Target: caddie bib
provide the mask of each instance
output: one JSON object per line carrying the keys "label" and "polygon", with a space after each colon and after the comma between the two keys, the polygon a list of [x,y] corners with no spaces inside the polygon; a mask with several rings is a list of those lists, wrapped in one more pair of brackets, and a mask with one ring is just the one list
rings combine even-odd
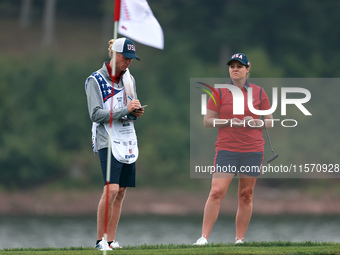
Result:
{"label": "caddie bib", "polygon": [[[127,115],[118,120],[117,119],[112,121],[112,129],[109,123],[104,123],[104,127],[109,135],[111,142],[112,154],[119,162],[129,164],[133,163],[137,160],[139,153],[136,134],[134,127],[134,120],[128,120]],[[94,72],[89,78],[93,77],[96,81],[101,93],[103,101],[103,109],[110,110],[112,102],[113,107],[113,111],[116,109],[122,108],[126,106],[125,94],[124,87],[119,89],[113,88],[111,84],[105,80],[105,78],[98,72]],[[99,124],[97,123],[93,123],[92,132],[92,142],[95,150],[96,129]]]}

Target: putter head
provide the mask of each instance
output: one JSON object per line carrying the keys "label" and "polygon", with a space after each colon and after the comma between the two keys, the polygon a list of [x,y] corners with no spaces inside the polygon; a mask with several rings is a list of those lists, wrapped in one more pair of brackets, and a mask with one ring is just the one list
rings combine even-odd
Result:
{"label": "putter head", "polygon": [[269,163],[276,159],[279,155],[277,154],[273,154],[275,155],[266,162]]}

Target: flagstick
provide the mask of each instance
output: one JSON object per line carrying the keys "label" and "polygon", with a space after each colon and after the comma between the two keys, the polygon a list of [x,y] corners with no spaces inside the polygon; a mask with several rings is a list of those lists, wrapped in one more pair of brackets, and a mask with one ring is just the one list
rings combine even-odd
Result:
{"label": "flagstick", "polygon": [[[106,198],[105,217],[104,238],[104,239],[107,243],[108,233],[108,218],[109,198],[109,186],[110,182],[111,162],[111,153],[112,155],[111,149],[112,145],[111,144],[112,122],[113,122],[113,98],[112,99],[111,101],[110,114],[109,136],[108,143],[107,161],[106,182]],[[115,0],[114,24],[113,36],[114,42],[117,38],[117,33],[120,10],[120,0]],[[112,62],[112,73],[111,75],[114,80],[115,74],[116,62],[116,51],[114,48],[111,64]],[[112,82],[112,87],[111,96],[113,97],[114,94],[114,81],[113,79]],[[106,255],[106,250],[104,250],[102,254]]]}
{"label": "flagstick", "polygon": [[[111,153],[112,155],[111,149],[112,145],[111,144],[111,138],[113,117],[113,100],[111,100],[110,115],[109,136],[108,147],[107,162],[106,183],[106,195],[107,193],[106,200],[105,221],[104,238],[107,242],[108,212],[108,206],[109,198],[108,200],[109,188],[110,181],[111,163]],[[114,49],[113,54],[112,61],[112,77],[113,79],[115,75],[116,61],[116,52]],[[112,80],[112,89],[111,96],[113,96],[114,91],[113,86],[114,88],[114,80]],[[114,26],[116,29],[118,22],[114,22]],[[115,34],[114,39],[115,41],[117,38],[117,34]]]}

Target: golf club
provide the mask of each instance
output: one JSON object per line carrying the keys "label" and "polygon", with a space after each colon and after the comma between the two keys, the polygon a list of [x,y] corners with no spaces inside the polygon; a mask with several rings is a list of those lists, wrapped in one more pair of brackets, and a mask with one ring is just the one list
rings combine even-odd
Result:
{"label": "golf club", "polygon": [[262,119],[264,123],[265,130],[268,140],[271,152],[274,154],[268,161],[267,159],[267,163],[269,163],[276,159],[279,155],[274,152],[271,142],[270,138],[265,122],[264,118],[262,115]]}

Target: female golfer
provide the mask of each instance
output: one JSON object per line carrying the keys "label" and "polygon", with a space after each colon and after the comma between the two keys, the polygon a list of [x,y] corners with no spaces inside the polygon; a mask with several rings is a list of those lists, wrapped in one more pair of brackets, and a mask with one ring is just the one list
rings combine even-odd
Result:
{"label": "female golfer", "polygon": [[[92,143],[95,152],[99,152],[99,157],[105,186],[106,184],[107,158],[107,153],[111,153],[111,166],[109,190],[108,195],[106,186],[99,202],[97,216],[97,242],[95,248],[102,250],[111,250],[111,248],[120,248],[119,244],[115,239],[116,230],[120,216],[122,203],[127,187],[135,187],[135,162],[138,156],[137,138],[134,127],[134,120],[143,115],[144,110],[137,99],[135,81],[128,69],[131,63],[132,59],[139,59],[135,52],[135,44],[130,39],[124,38],[120,38],[115,41],[110,39],[109,46],[109,54],[112,60],[103,64],[102,68],[92,74],[86,81],[85,89],[86,90],[89,114],[92,122]],[[107,194],[109,199],[108,214],[108,243],[104,239],[106,198]],[[113,54],[114,49],[116,51],[115,68],[115,76],[112,78]],[[112,128],[110,128],[110,117],[111,105],[113,109],[112,120]],[[111,138],[112,151],[108,151],[108,142]]]}
{"label": "female golfer", "polygon": [[[214,162],[215,172],[213,175],[210,193],[205,205],[202,230],[202,236],[193,245],[204,245],[208,243],[208,239],[212,229],[218,217],[221,202],[226,193],[231,182],[236,174],[239,174],[238,199],[238,207],[236,217],[236,232],[235,243],[243,243],[244,238],[252,213],[254,188],[256,181],[256,177],[260,175],[264,152],[264,141],[261,129],[264,129],[264,122],[256,115],[249,110],[248,103],[244,104],[244,115],[233,115],[233,96],[229,88],[217,89],[221,97],[222,105],[218,102],[215,104],[211,98],[208,102],[206,115],[204,117],[204,125],[207,127],[214,127],[218,128],[218,135],[216,145],[216,153]],[[241,53],[233,55],[227,63],[232,85],[237,87],[242,91],[245,102],[248,102],[248,90],[252,87],[252,103],[255,109],[262,110],[266,110],[270,109],[270,104],[267,96],[264,90],[258,86],[247,82],[250,69],[250,64],[246,56]],[[272,114],[264,116],[264,118],[267,128],[272,127]],[[227,120],[218,125],[216,119],[216,118]]]}

